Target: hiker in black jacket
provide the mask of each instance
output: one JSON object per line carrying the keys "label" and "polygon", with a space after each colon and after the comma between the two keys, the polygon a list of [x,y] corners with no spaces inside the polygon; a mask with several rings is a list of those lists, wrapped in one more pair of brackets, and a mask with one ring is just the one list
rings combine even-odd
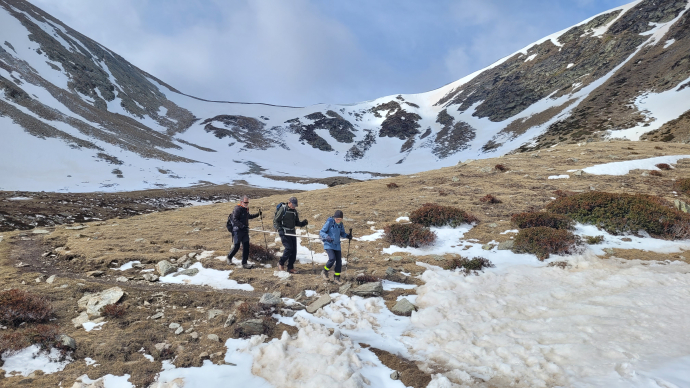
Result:
{"label": "hiker in black jacket", "polygon": [[231,217],[232,219],[234,245],[231,251],[227,256],[228,262],[231,263],[234,256],[238,251],[242,243],[242,266],[246,269],[251,269],[252,265],[248,264],[249,248],[249,227],[248,220],[261,216],[261,210],[255,214],[249,214],[248,208],[249,202],[249,197],[245,195],[237,206],[236,204]]}
{"label": "hiker in black jacket", "polygon": [[297,226],[303,227],[308,225],[308,220],[299,221],[299,217],[297,211],[298,201],[296,197],[291,197],[286,204],[281,204],[276,213],[274,224],[277,228],[282,242],[284,246],[284,252],[279,262],[279,270],[284,271],[286,262],[287,262],[287,271],[294,274],[298,272],[294,268],[294,264],[296,260],[297,250],[297,241],[295,236]]}

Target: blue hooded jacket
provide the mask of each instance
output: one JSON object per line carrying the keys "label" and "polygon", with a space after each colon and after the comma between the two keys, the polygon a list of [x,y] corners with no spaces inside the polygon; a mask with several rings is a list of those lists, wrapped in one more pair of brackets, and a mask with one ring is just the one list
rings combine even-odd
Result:
{"label": "blue hooded jacket", "polygon": [[[329,217],[324,225],[320,231],[320,236],[324,243],[324,249],[341,250],[340,238],[343,237],[343,238],[347,237],[347,233],[345,231],[344,223],[337,224],[333,217]],[[327,236],[329,236],[334,240],[331,242],[325,241]]]}

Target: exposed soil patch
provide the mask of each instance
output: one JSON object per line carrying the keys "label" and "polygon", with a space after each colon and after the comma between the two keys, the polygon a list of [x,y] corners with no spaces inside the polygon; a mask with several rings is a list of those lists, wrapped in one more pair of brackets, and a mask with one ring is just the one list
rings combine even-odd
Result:
{"label": "exposed soil patch", "polygon": [[399,373],[401,382],[407,387],[422,388],[426,387],[431,381],[431,376],[428,374],[421,371],[414,362],[406,359],[399,356],[374,347],[370,347],[369,350],[376,354],[379,359],[383,364]]}

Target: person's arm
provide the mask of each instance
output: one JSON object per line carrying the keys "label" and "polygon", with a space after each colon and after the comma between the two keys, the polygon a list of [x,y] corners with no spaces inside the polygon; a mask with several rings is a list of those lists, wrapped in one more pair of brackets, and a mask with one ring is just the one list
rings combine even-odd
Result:
{"label": "person's arm", "polygon": [[341,223],[340,228],[340,237],[347,238],[348,238],[348,234],[345,232],[345,228],[344,223]]}
{"label": "person's arm", "polygon": [[251,219],[253,219],[259,217],[261,214],[261,210],[258,210],[260,211],[256,213],[252,215],[253,214],[248,214],[248,218]]}
{"label": "person's arm", "polygon": [[295,220],[296,226],[303,227],[307,226],[308,224],[308,220],[306,219],[302,220],[304,221],[299,221],[299,216],[297,210],[295,210]]}
{"label": "person's arm", "polygon": [[240,206],[236,206],[233,212],[233,225],[235,230],[242,230],[246,228],[246,225],[241,221],[241,217],[242,207]]}

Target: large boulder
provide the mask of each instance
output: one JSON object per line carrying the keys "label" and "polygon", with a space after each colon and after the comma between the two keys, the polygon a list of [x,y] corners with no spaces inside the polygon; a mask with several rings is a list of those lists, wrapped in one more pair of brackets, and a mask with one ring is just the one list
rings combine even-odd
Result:
{"label": "large boulder", "polygon": [[412,312],[416,310],[415,306],[405,298],[403,298],[397,302],[393,307],[391,311],[395,314],[400,315],[409,316]]}
{"label": "large boulder", "polygon": [[260,299],[259,303],[265,305],[272,306],[282,304],[282,299],[274,294],[272,293],[264,293]]}
{"label": "large boulder", "polygon": [[514,245],[514,240],[507,240],[498,244],[498,245],[497,249],[500,250],[512,250],[512,249]]}
{"label": "large boulder", "polygon": [[370,283],[365,283],[352,290],[352,294],[363,297],[377,297],[381,295],[383,291],[382,282],[368,282]]}
{"label": "large boulder", "polygon": [[57,342],[60,345],[64,348],[69,348],[67,349],[75,350],[77,346],[76,342],[73,338],[69,336],[64,334],[61,334],[56,337]]}
{"label": "large boulder", "polygon": [[331,299],[330,295],[326,294],[325,294],[315,301],[309,305],[306,309],[307,312],[311,314],[315,313],[317,310],[331,303]]}
{"label": "large boulder", "polygon": [[99,317],[101,309],[107,305],[116,303],[121,299],[125,292],[119,287],[114,287],[98,293],[92,294],[85,294],[78,302],[78,306],[83,309],[86,309],[86,313],[91,317]]}
{"label": "large boulder", "polygon": [[199,273],[199,269],[197,268],[188,268],[190,269],[185,269],[181,271],[176,273],[173,275],[174,277],[182,275],[191,276],[189,277],[194,276]]}
{"label": "large boulder", "polygon": [[249,319],[238,324],[238,326],[245,335],[258,335],[263,334],[264,330],[264,323],[262,319]]}
{"label": "large boulder", "polygon": [[158,262],[155,267],[160,276],[165,276],[176,271],[176,267],[173,264],[166,260],[161,260],[163,261]]}

